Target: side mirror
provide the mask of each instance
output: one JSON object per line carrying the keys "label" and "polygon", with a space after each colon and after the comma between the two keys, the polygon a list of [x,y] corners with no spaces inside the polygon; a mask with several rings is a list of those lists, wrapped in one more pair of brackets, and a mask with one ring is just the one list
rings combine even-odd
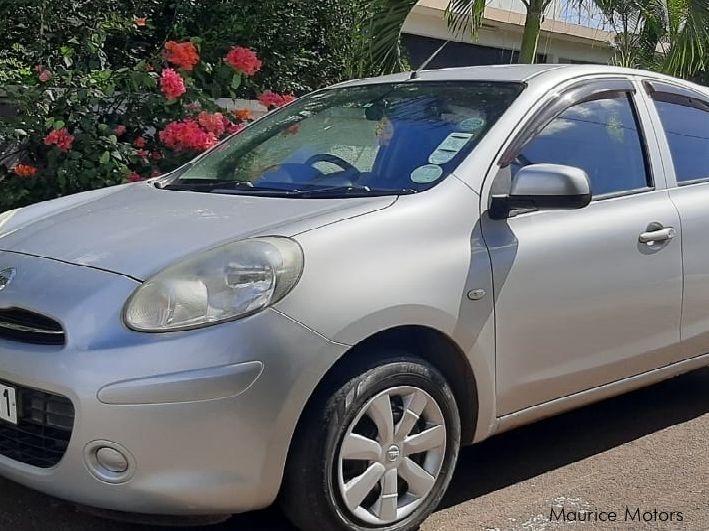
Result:
{"label": "side mirror", "polygon": [[513,178],[509,195],[493,195],[490,210],[490,217],[494,219],[504,219],[509,217],[510,211],[517,209],[538,209],[542,210],[559,209],[582,209],[590,203],[592,196],[589,179],[585,171],[577,167],[553,164],[533,164],[521,168]]}

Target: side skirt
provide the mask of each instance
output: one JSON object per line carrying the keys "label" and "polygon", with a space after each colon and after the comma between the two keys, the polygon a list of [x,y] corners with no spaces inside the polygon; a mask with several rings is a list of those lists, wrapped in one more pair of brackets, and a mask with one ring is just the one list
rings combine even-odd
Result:
{"label": "side skirt", "polygon": [[622,379],[602,386],[596,387],[568,396],[562,397],[509,414],[499,417],[495,434],[504,432],[529,423],[608,398],[626,393],[633,390],[652,385],[659,382],[709,365],[709,353],[700,356],[685,360],[663,367],[642,373],[638,375]]}

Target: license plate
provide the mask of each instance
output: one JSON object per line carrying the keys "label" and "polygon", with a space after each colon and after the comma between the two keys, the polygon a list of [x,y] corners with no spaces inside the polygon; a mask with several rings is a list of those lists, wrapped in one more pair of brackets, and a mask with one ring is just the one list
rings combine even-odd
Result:
{"label": "license plate", "polygon": [[10,387],[0,384],[0,421],[5,421],[16,425],[18,422],[17,414],[16,393],[15,388]]}

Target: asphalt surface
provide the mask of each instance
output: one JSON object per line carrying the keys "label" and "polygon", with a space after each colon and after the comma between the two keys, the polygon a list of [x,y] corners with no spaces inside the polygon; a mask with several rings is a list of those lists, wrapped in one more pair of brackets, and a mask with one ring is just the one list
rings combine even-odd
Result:
{"label": "asphalt surface", "polygon": [[[489,530],[542,531],[564,528],[580,530],[709,530],[709,368],[501,435],[473,447],[464,449],[452,484],[441,506],[423,525],[423,531],[444,530]],[[103,531],[144,531],[166,529],[105,521],[78,511],[67,504],[0,479],[0,531],[37,530],[83,531],[99,529]],[[236,530],[291,530],[277,509],[237,516],[209,529],[213,531]],[[570,518],[583,512],[597,516],[593,522],[573,522]],[[616,521],[609,521],[611,511],[616,513]]]}

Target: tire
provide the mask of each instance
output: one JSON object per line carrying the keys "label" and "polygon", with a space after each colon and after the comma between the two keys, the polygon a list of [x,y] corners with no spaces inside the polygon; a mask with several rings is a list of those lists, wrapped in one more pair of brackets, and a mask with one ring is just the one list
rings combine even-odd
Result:
{"label": "tire", "polygon": [[[334,391],[316,396],[311,407],[305,413],[293,441],[282,488],[281,501],[284,511],[293,524],[303,531],[346,530],[406,531],[416,529],[438,505],[452,477],[460,446],[460,420],[456,401],[449,385],[440,373],[425,361],[407,355],[393,356],[340,379]],[[418,418],[410,412],[421,412]],[[408,429],[409,437],[402,436]]]}

